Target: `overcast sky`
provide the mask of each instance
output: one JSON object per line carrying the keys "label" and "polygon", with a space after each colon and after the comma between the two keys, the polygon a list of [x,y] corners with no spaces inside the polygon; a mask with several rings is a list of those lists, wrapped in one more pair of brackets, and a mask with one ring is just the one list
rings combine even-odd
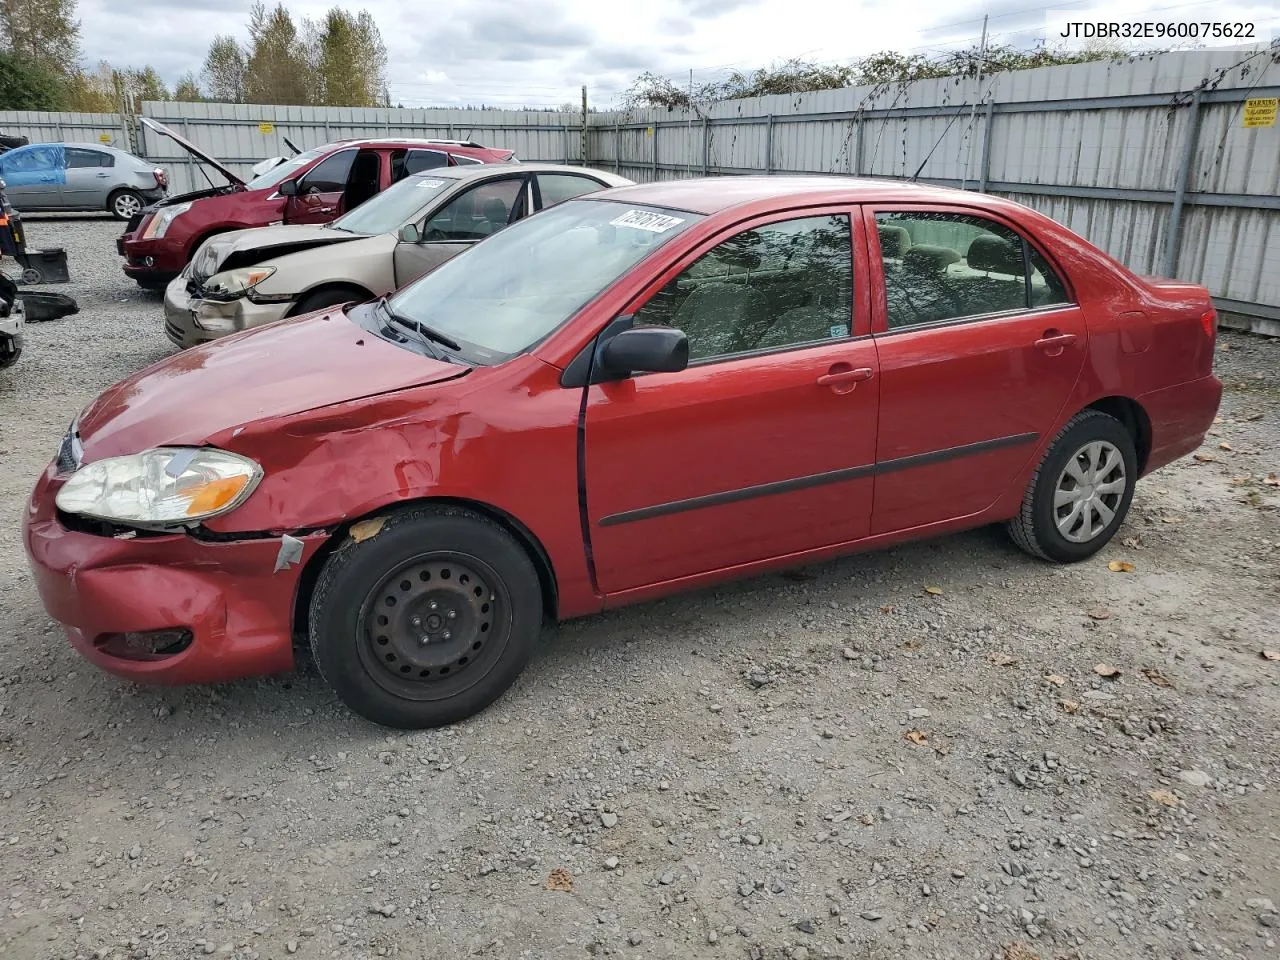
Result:
{"label": "overcast sky", "polygon": [[[1046,10],[1103,11],[1107,19],[1258,20],[1266,42],[1280,25],[1275,2],[1252,0],[1196,3],[1185,0],[1090,0],[1036,6],[1036,0],[687,0],[653,0],[625,5],[614,0],[443,0],[412,3],[399,0],[341,0],[345,10],[369,9],[378,23],[389,52],[389,77],[392,99],[407,106],[473,104],[552,107],[580,99],[579,86],[587,84],[594,104],[609,107],[637,75],[648,70],[687,82],[691,68],[696,80],[712,79],[730,69],[750,69],[793,56],[834,63],[885,49],[933,53],[978,42],[984,12],[989,14],[992,39],[1026,46],[1044,36]],[[105,57],[118,66],[153,64],[170,84],[186,70],[199,71],[210,39],[220,32],[247,39],[248,0],[79,0],[82,42],[88,63]],[[295,18],[318,17],[335,1],[285,0]]]}

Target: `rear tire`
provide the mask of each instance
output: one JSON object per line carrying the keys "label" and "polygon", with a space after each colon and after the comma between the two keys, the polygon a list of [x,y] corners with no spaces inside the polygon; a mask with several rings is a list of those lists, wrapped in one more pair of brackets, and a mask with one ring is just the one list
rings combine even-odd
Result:
{"label": "rear tire", "polygon": [[140,212],[145,204],[140,194],[132,190],[125,189],[114,192],[108,199],[108,209],[117,220],[128,221],[136,214]]}
{"label": "rear tire", "polygon": [[1126,428],[1115,418],[1096,410],[1084,410],[1067,423],[1049,447],[1029,485],[1019,514],[1006,527],[1015,544],[1032,556],[1058,563],[1078,562],[1094,555],[1110,541],[1125,519],[1133,496],[1138,470],[1134,440]]}
{"label": "rear tire", "polygon": [[318,670],[347,706],[372,722],[403,729],[422,729],[456,722],[483,710],[509,688],[529,660],[542,628],[543,604],[538,574],[528,554],[502,526],[477,514],[457,507],[414,507],[368,522],[361,540],[349,536],[326,561],[318,576],[309,611],[309,642]]}
{"label": "rear tire", "polygon": [[290,312],[291,317],[313,312],[327,308],[353,302],[363,302],[369,298],[368,293],[350,288],[331,288],[315,291],[301,298]]}

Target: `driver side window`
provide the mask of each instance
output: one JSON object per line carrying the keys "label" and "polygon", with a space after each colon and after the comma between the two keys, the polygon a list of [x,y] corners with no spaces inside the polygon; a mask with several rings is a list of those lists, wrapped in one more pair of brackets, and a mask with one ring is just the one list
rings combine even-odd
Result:
{"label": "driver side window", "polygon": [[850,218],[841,213],[782,221],[739,233],[709,251],[683,271],[635,313],[635,325],[670,325],[688,336],[691,362],[753,351],[782,348],[849,336],[851,330],[853,277]]}
{"label": "driver side window", "polygon": [[425,238],[428,242],[439,241],[477,241],[506,227],[512,217],[512,211],[517,205],[525,182],[523,177],[482,183],[464,192],[431,217],[426,223]]}
{"label": "driver side window", "polygon": [[356,155],[356,150],[345,150],[331,155],[320,162],[301,178],[299,194],[304,195],[315,193],[340,193],[345,190],[352,164]]}

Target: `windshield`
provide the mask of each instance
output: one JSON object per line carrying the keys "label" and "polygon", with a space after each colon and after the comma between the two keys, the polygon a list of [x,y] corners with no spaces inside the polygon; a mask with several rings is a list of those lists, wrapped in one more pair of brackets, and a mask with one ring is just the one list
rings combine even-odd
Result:
{"label": "windshield", "polygon": [[584,199],[567,201],[498,232],[401,290],[389,302],[390,309],[459,342],[466,358],[482,363],[495,363],[526,350],[547,336],[649,254],[701,219],[701,215],[614,202]]}
{"label": "windshield", "polygon": [[364,235],[377,235],[395,232],[428,203],[457,181],[428,176],[412,176],[397,183],[363,203],[352,211],[332,222],[331,226],[336,229]]}
{"label": "windshield", "polygon": [[301,153],[274,167],[247,183],[246,188],[250,190],[266,189],[276,185],[294,174],[313,160],[323,155],[327,151],[326,146]]}

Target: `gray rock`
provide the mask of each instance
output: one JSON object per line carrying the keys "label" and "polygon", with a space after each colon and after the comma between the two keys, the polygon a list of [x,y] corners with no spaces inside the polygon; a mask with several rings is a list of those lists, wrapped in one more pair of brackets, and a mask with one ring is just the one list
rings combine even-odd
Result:
{"label": "gray rock", "polygon": [[878,921],[882,919],[883,915],[881,912],[874,910],[865,910],[859,914],[862,919],[872,922]]}
{"label": "gray rock", "polygon": [[1209,774],[1203,771],[1196,769],[1178,771],[1178,778],[1184,782],[1193,786],[1202,787],[1207,787],[1212,783],[1214,778]]}
{"label": "gray rock", "polygon": [[617,869],[620,863],[619,858],[611,856],[605,860],[603,865],[605,870],[613,871]]}
{"label": "gray rock", "polygon": [[816,932],[814,923],[812,919],[806,918],[798,921],[793,924],[794,928],[800,932],[812,935]]}
{"label": "gray rock", "polygon": [[913,720],[918,719],[926,719],[931,717],[931,711],[926,708],[914,708],[908,711],[908,717]]}
{"label": "gray rock", "polygon": [[600,815],[601,822],[604,827],[611,829],[617,826],[619,821],[619,818],[617,814],[612,812],[605,812]]}
{"label": "gray rock", "polygon": [[1268,898],[1259,897],[1257,898],[1252,898],[1246,901],[1246,906],[1250,909],[1270,913],[1278,912],[1272,900]]}

